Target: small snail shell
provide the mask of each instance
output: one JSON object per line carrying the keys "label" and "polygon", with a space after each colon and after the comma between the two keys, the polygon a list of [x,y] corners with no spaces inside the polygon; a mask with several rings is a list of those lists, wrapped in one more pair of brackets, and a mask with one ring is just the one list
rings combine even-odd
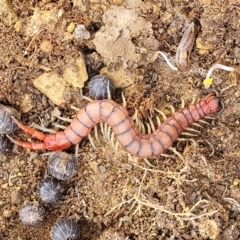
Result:
{"label": "small snail shell", "polygon": [[72,239],[70,240],[75,240],[79,239],[80,235],[80,230],[78,225],[74,220],[65,218],[60,220],[52,227],[51,232],[51,239],[54,240],[67,240]]}
{"label": "small snail shell", "polygon": [[61,195],[61,187],[58,181],[58,180],[55,179],[51,177],[47,177],[39,182],[37,189],[37,194],[43,203],[54,203],[58,201],[60,199]]}
{"label": "small snail shell", "polygon": [[107,99],[108,95],[108,86],[111,97],[114,93],[115,91],[115,88],[112,79],[109,78],[109,77],[101,75],[96,75],[91,78],[88,84],[89,89],[89,93],[92,98],[97,99]]}
{"label": "small snail shell", "polygon": [[43,207],[34,202],[25,202],[27,203],[23,204],[19,211],[19,217],[22,223],[29,226],[33,226],[34,227],[38,225],[43,221],[45,216]]}
{"label": "small snail shell", "polygon": [[16,123],[13,120],[11,116],[15,116],[17,118],[21,117],[20,116],[20,114],[14,108],[3,106],[5,105],[0,104],[0,134],[7,134],[17,129],[18,127]]}
{"label": "small snail shell", "polygon": [[51,154],[48,161],[48,173],[57,179],[61,180],[65,180],[69,179],[75,175],[77,171],[77,163],[76,159],[73,155],[60,151]]}

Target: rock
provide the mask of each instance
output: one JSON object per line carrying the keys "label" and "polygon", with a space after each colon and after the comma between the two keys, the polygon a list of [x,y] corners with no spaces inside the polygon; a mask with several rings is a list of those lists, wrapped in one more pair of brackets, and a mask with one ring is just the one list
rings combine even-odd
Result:
{"label": "rock", "polygon": [[134,78],[135,80],[134,74],[133,74],[129,71],[126,70],[123,65],[118,68],[118,69],[113,71],[109,71],[107,67],[102,68],[100,72],[101,75],[105,75],[110,77],[113,81],[116,88],[124,88],[130,85],[134,84]]}
{"label": "rock", "polygon": [[85,27],[83,24],[78,24],[80,25],[77,25],[73,33],[74,37],[81,40],[85,40],[90,38],[90,33]]}
{"label": "rock", "polygon": [[33,107],[32,102],[32,96],[29,94],[25,93],[22,97],[22,98],[21,102],[20,107],[22,111],[22,112],[26,113],[30,111],[32,108]]}
{"label": "rock", "polygon": [[43,10],[37,7],[34,9],[33,15],[27,19],[26,18],[25,27],[26,35],[29,36],[33,36],[41,31],[45,29],[49,29],[51,31],[56,31],[56,27],[55,27],[61,16],[61,14],[58,14],[62,11],[57,8],[59,7],[54,7],[48,10]]}
{"label": "rock", "polygon": [[75,27],[75,23],[72,22],[68,25],[67,30],[70,34],[71,33],[74,31]]}
{"label": "rock", "polygon": [[209,50],[212,50],[213,49],[213,45],[211,43],[207,42],[203,42],[201,36],[199,36],[196,40],[196,48],[197,48],[200,55],[201,55],[205,54],[209,52]]}
{"label": "rock", "polygon": [[53,48],[51,41],[47,40],[43,40],[40,44],[40,48],[43,52],[47,53],[51,53],[51,52]]}
{"label": "rock", "polygon": [[10,0],[3,0],[2,2],[1,0],[0,9],[0,14],[1,20],[5,21],[6,24],[10,25],[14,23],[18,20],[17,14],[15,12],[12,4]]}
{"label": "rock", "polygon": [[[131,61],[138,62],[142,59],[142,55],[144,55],[144,58],[142,62],[144,65],[147,61],[151,61],[153,52],[157,51],[159,44],[153,35],[152,24],[141,17],[139,17],[137,11],[120,6],[112,6],[107,10],[103,16],[103,21],[104,25],[95,35],[93,42],[95,44],[97,52],[103,57],[106,63],[110,63],[115,61],[119,59],[119,55],[124,62]],[[138,40],[138,46],[131,40],[135,38],[139,39]],[[141,53],[140,49],[146,49],[145,53]]]}
{"label": "rock", "polygon": [[33,85],[38,89],[51,100],[54,104],[59,105],[61,105],[66,102],[66,100],[64,96],[64,94],[66,87],[67,82],[57,73],[53,72],[48,72],[50,73],[44,73],[33,80]]}
{"label": "rock", "polygon": [[71,59],[65,67],[65,69],[63,75],[64,80],[65,80],[74,87],[83,88],[84,86],[84,82],[88,79],[88,75],[86,69],[85,63],[83,58],[82,55],[75,59]]}

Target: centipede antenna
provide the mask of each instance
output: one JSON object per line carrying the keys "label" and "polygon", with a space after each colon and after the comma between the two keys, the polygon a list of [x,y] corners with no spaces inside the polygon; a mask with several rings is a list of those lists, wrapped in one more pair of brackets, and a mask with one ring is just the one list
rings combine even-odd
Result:
{"label": "centipede antenna", "polygon": [[162,125],[161,124],[161,122],[158,116],[156,116],[156,118],[158,126]]}
{"label": "centipede antenna", "polygon": [[98,135],[98,131],[97,126],[98,125],[94,126],[94,135],[98,143],[100,143],[99,140]]}
{"label": "centipede antenna", "polygon": [[36,123],[32,123],[32,127],[33,127],[39,130],[50,133],[54,134],[58,132],[58,131],[51,129],[46,128],[42,126],[37,125]]}
{"label": "centipede antenna", "polygon": [[151,118],[148,116],[149,121],[152,131],[155,131],[156,129]]}
{"label": "centipede antenna", "polygon": [[107,97],[110,101],[112,99],[110,89],[109,82],[111,81],[108,81],[107,86]]}
{"label": "centipede antenna", "polygon": [[90,135],[89,133],[88,138],[90,142],[90,143],[95,150],[98,151],[97,147],[95,145],[91,136],[91,133]]}
{"label": "centipede antenna", "polygon": [[159,166],[155,166],[150,163],[147,158],[143,158],[145,163],[151,167],[156,168]]}
{"label": "centipede antenna", "polygon": [[171,147],[168,149],[170,150],[179,157],[179,158],[185,162],[185,160],[183,156],[175,149],[177,148]]}
{"label": "centipede antenna", "polygon": [[94,100],[88,97],[83,95],[82,98],[87,101],[90,102],[92,102]]}
{"label": "centipede antenna", "polygon": [[126,98],[125,97],[123,91],[122,94],[121,93],[123,104],[122,104],[126,109],[127,105]]}
{"label": "centipede antenna", "polygon": [[200,123],[209,125],[211,124],[207,122],[202,119],[201,119],[197,121],[201,122]]}
{"label": "centipede antenna", "polygon": [[76,111],[79,111],[81,109],[74,106],[71,105],[70,108]]}
{"label": "centipede antenna", "polygon": [[64,129],[68,128],[66,126],[55,123],[53,123],[54,127],[62,129],[66,130]]}
{"label": "centipede antenna", "polygon": [[162,117],[164,121],[168,118],[167,117],[163,112],[156,108],[153,109],[158,112]]}
{"label": "centipede antenna", "polygon": [[148,134],[151,134],[151,127],[149,123],[146,123],[147,126],[147,130]]}
{"label": "centipede antenna", "polygon": [[70,123],[71,121],[72,123],[72,119],[67,118],[59,116],[55,116],[59,119]]}
{"label": "centipede antenna", "polygon": [[189,136],[194,137],[198,137],[198,135],[186,132],[182,132],[181,135]]}
{"label": "centipede antenna", "polygon": [[200,131],[190,127],[189,127],[185,130],[195,132],[199,134],[200,134]]}

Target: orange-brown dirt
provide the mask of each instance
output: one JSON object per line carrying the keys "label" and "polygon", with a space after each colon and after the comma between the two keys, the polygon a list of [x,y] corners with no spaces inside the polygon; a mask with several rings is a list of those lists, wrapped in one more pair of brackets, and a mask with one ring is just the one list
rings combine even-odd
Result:
{"label": "orange-brown dirt", "polygon": [[[136,240],[179,239],[240,239],[239,213],[240,209],[240,125],[240,85],[239,74],[240,52],[240,1],[211,1],[207,0],[187,1],[159,1],[149,0],[143,1],[105,0],[100,2],[91,0],[82,1],[66,0],[54,1],[46,0],[40,1],[6,0],[4,9],[0,9],[0,37],[1,41],[0,56],[0,103],[16,108],[21,114],[21,121],[27,125],[43,123],[47,128],[53,128],[52,119],[60,124],[67,125],[67,123],[51,117],[56,109],[61,112],[61,116],[72,118],[75,112],[69,108],[73,105],[80,108],[88,103],[80,97],[79,89],[69,84],[66,87],[64,104],[57,106],[33,85],[33,80],[44,73],[53,71],[62,77],[64,67],[81,52],[85,62],[89,77],[103,70],[109,73],[118,87],[114,99],[122,104],[121,93],[125,95],[128,112],[133,115],[136,108],[142,121],[147,124],[149,115],[155,120],[155,107],[170,115],[169,104],[177,110],[181,107],[181,99],[185,100],[186,105],[198,97],[204,88],[203,81],[209,68],[216,63],[234,67],[234,71],[214,70],[212,87],[219,91],[226,105],[225,111],[215,119],[207,119],[208,124],[199,123],[203,128],[192,126],[201,132],[196,137],[184,135],[173,146],[182,157],[168,150],[165,155],[143,160],[128,156],[120,147],[116,150],[98,128],[99,143],[91,134],[97,150],[92,146],[87,138],[80,144],[78,161],[79,165],[78,173],[68,181],[61,181],[63,196],[56,204],[46,205],[46,218],[40,226],[34,228],[23,225],[19,219],[18,210],[25,201],[39,201],[36,195],[36,185],[47,174],[47,157],[41,156],[42,153],[14,147],[12,151],[0,154],[0,240],[19,240],[50,239],[50,230],[54,223],[61,218],[69,217],[77,221],[81,230],[81,240],[107,239]],[[195,23],[196,39],[191,56],[191,70],[187,73],[171,70],[162,58],[153,57],[155,51],[162,50],[172,58],[183,33],[191,21]],[[81,40],[73,37],[71,27],[82,23],[90,34],[90,38]],[[117,28],[116,41],[106,51],[104,43],[100,44],[101,37],[97,32],[108,33],[106,41],[111,42]],[[20,131],[10,134],[14,138],[31,141],[30,137]],[[132,21],[127,20],[119,31],[121,23],[116,21],[124,21],[130,16],[135,17]],[[82,91],[88,97],[87,81]],[[66,151],[73,154],[76,150],[74,146]],[[126,14],[121,20],[117,12]],[[137,19],[141,25],[130,24]]]}

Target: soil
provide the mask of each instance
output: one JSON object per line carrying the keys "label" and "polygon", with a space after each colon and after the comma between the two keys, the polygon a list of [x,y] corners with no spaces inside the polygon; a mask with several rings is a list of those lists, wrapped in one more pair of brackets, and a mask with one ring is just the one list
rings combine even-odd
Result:
{"label": "soil", "polygon": [[[125,95],[130,116],[138,109],[138,117],[146,124],[150,115],[154,120],[157,113],[154,108],[161,109],[167,116],[171,115],[170,104],[177,110],[181,107],[181,98],[187,105],[197,98],[204,88],[203,81],[209,68],[217,62],[235,68],[231,73],[220,69],[214,71],[212,87],[218,90],[227,107],[216,119],[206,119],[206,123],[198,122],[203,127],[191,126],[200,132],[197,136],[184,135],[174,144],[175,152],[168,150],[165,155],[144,159],[129,156],[120,146],[117,151],[98,128],[99,143],[92,134],[96,150],[87,138],[80,144],[78,161],[79,167],[77,174],[69,180],[61,181],[63,195],[57,203],[45,206],[46,217],[43,223],[37,227],[24,226],[19,219],[18,211],[25,201],[39,201],[36,192],[37,183],[47,175],[47,156],[42,156],[43,151],[28,150],[14,146],[12,150],[0,155],[0,239],[5,240],[17,239],[21,240],[50,239],[51,228],[57,220],[68,217],[77,221],[80,227],[82,240],[107,239],[131,240],[180,239],[240,239],[240,226],[239,222],[240,200],[240,118],[239,112],[240,96],[239,66],[240,60],[240,6],[238,0],[155,1],[151,0],[140,1],[108,0],[98,1],[54,0],[32,1],[11,0],[4,3],[0,10],[0,37],[1,41],[0,58],[0,100],[2,104],[13,107],[21,113],[21,121],[29,126],[33,123],[54,129],[53,121],[66,126],[67,122],[52,117],[57,110],[64,117],[72,118],[76,113],[69,106],[83,107],[87,102],[82,99],[78,88],[68,84],[66,102],[56,105],[33,85],[33,80],[44,73],[53,71],[61,76],[70,59],[75,59],[81,53],[84,58],[89,78],[103,71],[112,77],[117,87],[116,93],[113,97],[118,103],[122,103],[121,92]],[[191,56],[190,72],[173,71],[155,51],[164,51],[172,60],[183,33],[192,21],[195,25],[196,39]],[[85,25],[86,33],[81,39],[73,36],[74,26]],[[30,137],[19,130],[10,135],[17,139],[31,141]],[[81,92],[88,97],[87,80]],[[76,153],[74,146],[65,151],[72,154]],[[185,133],[197,134],[190,130]]]}

